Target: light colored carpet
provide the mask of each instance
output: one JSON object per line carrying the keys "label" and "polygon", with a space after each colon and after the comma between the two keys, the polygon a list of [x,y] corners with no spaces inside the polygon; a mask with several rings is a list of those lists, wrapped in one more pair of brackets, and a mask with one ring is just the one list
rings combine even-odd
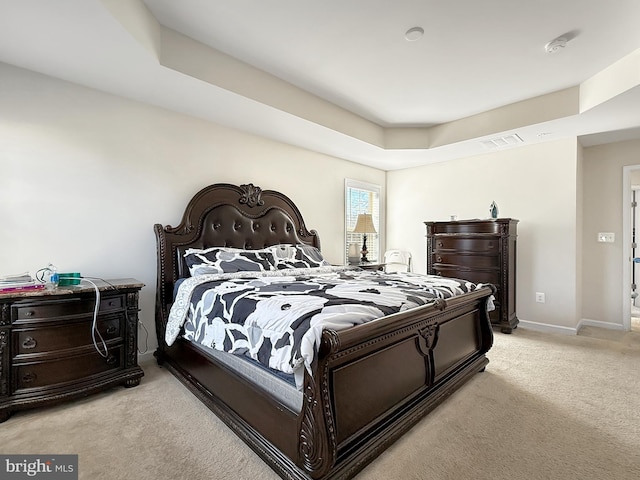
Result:
{"label": "light colored carpet", "polygon": [[[588,327],[578,336],[545,334],[519,328],[511,336],[497,333],[486,372],[478,374],[358,475],[357,480],[487,479],[632,480],[640,479],[640,332],[606,332]],[[70,404],[33,411],[18,412],[0,427],[0,450],[6,454],[79,454],[80,479],[191,479],[275,480],[279,477],[180,384],[169,372],[147,362],[142,385],[131,389],[117,388]]]}

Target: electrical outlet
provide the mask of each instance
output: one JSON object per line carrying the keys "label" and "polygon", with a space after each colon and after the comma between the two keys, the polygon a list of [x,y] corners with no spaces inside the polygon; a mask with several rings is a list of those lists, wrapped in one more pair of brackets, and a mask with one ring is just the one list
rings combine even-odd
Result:
{"label": "electrical outlet", "polygon": [[540,292],[536,292],[535,296],[536,302],[541,303],[545,303],[545,294]]}

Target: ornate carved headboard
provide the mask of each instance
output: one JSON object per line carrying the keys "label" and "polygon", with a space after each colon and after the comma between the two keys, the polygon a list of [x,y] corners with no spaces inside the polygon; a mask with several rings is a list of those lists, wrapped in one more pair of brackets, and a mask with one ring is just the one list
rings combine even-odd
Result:
{"label": "ornate carved headboard", "polygon": [[197,193],[187,205],[181,222],[177,227],[154,225],[157,244],[158,266],[156,300],[156,329],[162,329],[162,333],[158,331],[158,335],[164,335],[169,306],[172,300],[174,286],[177,280],[189,275],[182,255],[187,248],[205,248],[220,246],[249,249],[259,249],[270,245],[303,243],[320,248],[320,241],[316,230],[307,230],[299,209],[288,197],[276,191],[267,190],[263,191],[259,187],[249,184],[239,186],[221,183],[208,186]]}

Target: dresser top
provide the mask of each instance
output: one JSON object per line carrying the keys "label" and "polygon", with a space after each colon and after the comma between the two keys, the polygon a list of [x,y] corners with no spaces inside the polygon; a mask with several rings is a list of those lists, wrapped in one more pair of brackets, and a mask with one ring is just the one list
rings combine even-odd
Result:
{"label": "dresser top", "polygon": [[492,218],[488,219],[465,219],[446,221],[425,221],[424,224],[439,224],[437,223],[447,224],[451,223],[451,224],[474,223],[492,223],[490,222],[499,223],[519,222],[519,220],[511,218],[497,218],[495,219]]}
{"label": "dresser top", "polygon": [[465,236],[482,237],[490,235],[493,236],[501,236],[508,235],[513,236],[517,235],[517,228],[518,220],[510,218],[499,218],[497,219],[489,219],[485,220],[477,219],[449,221],[429,222],[424,222],[427,230],[427,236],[439,236],[443,235],[450,236]]}
{"label": "dresser top", "polygon": [[[93,286],[90,282],[82,281],[79,285],[69,286],[59,286],[55,288],[46,287],[42,289],[4,292],[0,292],[0,301],[4,299],[9,299],[32,297],[50,296],[69,295],[95,291]],[[95,284],[101,292],[114,290],[139,289],[145,286],[144,283],[132,278],[108,279],[100,279],[88,277],[89,280]]]}

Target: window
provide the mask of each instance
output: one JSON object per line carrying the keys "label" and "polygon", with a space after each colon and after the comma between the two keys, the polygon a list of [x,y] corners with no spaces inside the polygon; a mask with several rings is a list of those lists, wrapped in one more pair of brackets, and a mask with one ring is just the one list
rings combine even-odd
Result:
{"label": "window", "polygon": [[353,248],[357,253],[360,258],[363,241],[363,234],[353,232],[356,225],[359,214],[371,214],[376,233],[367,235],[367,248],[368,252],[367,257],[369,261],[376,262],[380,260],[381,216],[381,187],[377,185],[346,179],[345,184],[345,230],[346,234],[345,243],[345,263],[348,263],[350,246],[354,244]]}

